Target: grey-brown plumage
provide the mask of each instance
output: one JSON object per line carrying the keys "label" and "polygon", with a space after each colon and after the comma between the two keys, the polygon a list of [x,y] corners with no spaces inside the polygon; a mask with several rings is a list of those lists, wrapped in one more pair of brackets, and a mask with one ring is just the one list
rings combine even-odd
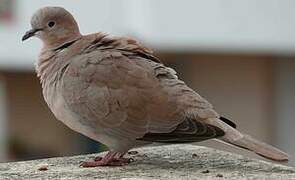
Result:
{"label": "grey-brown plumage", "polygon": [[32,18],[31,24],[33,29],[24,36],[24,40],[34,35],[40,38],[44,44],[37,63],[36,69],[42,84],[44,97],[49,107],[57,118],[74,130],[106,145],[110,148],[110,153],[106,157],[99,161],[84,164],[85,166],[112,165],[122,164],[124,153],[141,141],[164,142],[192,142],[215,138],[219,138],[224,141],[253,151],[268,158],[276,160],[288,160],[287,155],[281,151],[251,138],[237,131],[233,123],[217,114],[211,104],[180,80],[174,70],[162,64],[159,59],[155,57],[151,51],[131,39],[114,37],[101,33],[92,34],[84,36],[80,34],[78,26],[72,15],[63,8],[55,7],[46,7],[37,11]]}

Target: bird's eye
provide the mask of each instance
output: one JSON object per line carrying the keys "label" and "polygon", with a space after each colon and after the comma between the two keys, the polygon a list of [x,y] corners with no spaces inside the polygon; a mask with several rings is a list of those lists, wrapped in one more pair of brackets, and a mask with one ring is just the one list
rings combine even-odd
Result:
{"label": "bird's eye", "polygon": [[49,26],[50,28],[54,26],[55,24],[55,22],[54,21],[50,21],[48,24],[48,28]]}

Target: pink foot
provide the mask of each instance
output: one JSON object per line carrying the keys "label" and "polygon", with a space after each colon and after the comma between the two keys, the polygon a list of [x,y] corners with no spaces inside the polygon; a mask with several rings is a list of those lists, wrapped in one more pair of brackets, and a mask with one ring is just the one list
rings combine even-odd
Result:
{"label": "pink foot", "polygon": [[81,163],[83,164],[79,165],[86,168],[86,167],[90,167],[107,166],[121,166],[129,164],[131,161],[132,163],[132,159],[122,157],[124,156],[124,154],[115,152],[108,152],[103,158],[98,156],[98,157],[95,158],[94,161],[87,161]]}
{"label": "pink foot", "polygon": [[107,162],[107,163],[103,161],[84,161],[86,162],[82,162],[80,166],[86,168],[92,167],[107,166],[121,166],[126,165],[128,164],[119,161],[115,161]]}

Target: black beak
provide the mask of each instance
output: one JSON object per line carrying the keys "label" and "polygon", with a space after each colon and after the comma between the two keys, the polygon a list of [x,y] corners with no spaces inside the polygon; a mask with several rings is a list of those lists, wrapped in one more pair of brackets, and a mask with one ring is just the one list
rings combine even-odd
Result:
{"label": "black beak", "polygon": [[23,37],[22,36],[22,41],[26,41],[24,40],[28,39],[36,34],[36,32],[43,30],[41,29],[32,29],[28,31],[27,31]]}

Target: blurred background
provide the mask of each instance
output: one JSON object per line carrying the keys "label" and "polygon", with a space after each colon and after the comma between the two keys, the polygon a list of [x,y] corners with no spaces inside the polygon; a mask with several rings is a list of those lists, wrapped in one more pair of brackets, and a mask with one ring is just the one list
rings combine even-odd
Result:
{"label": "blurred background", "polygon": [[[243,1],[229,0],[225,1],[215,0],[206,1],[192,0],[183,1],[179,0],[97,0],[89,1],[55,0],[0,0],[0,161],[3,162],[88,153],[102,151],[104,147],[73,131],[64,126],[61,122],[57,121],[44,102],[41,92],[41,87],[34,71],[34,64],[42,45],[40,41],[35,38],[22,44],[21,37],[30,27],[30,17],[39,8],[45,6],[62,6],[73,13],[79,23],[82,34],[102,31],[121,36],[130,36],[137,39],[147,46],[152,48],[165,64],[174,68],[179,72],[179,76],[190,86],[211,102],[219,113],[236,122],[241,130],[278,147],[295,156],[295,121],[294,117],[295,105],[295,0],[253,0]],[[230,148],[212,141],[208,141],[200,144],[258,157],[245,151]],[[289,164],[295,165],[294,157]]]}

